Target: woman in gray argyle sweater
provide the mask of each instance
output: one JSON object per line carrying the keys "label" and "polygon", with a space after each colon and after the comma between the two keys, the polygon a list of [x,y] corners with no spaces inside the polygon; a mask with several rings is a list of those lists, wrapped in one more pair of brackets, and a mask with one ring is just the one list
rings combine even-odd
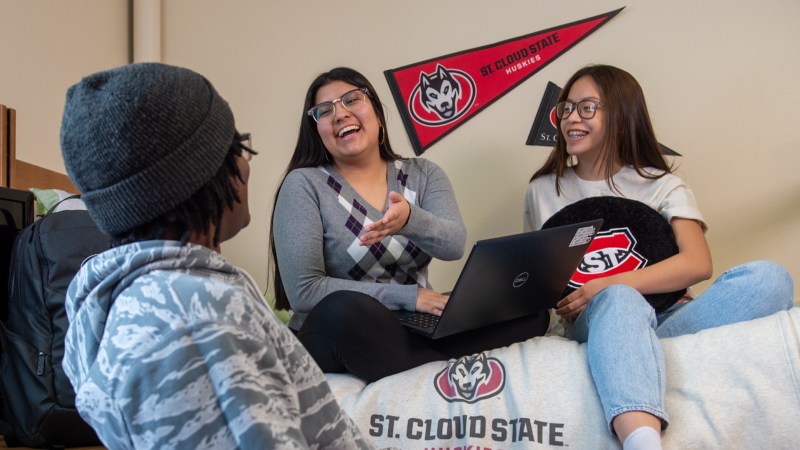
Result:
{"label": "woman in gray argyle sweater", "polygon": [[445,261],[462,258],[466,241],[466,233],[451,184],[441,168],[422,158],[403,159],[392,151],[385,123],[385,115],[376,91],[364,76],[350,68],[338,68],[317,77],[308,89],[297,145],[275,200],[270,235],[277,308],[293,310],[289,325],[325,373],[350,372],[370,382],[432,361],[451,359],[503,346],[545,334],[549,319],[546,312],[435,340],[412,333],[400,324],[390,310],[419,311],[439,316],[449,297],[433,291],[428,281],[428,266],[434,256]]}

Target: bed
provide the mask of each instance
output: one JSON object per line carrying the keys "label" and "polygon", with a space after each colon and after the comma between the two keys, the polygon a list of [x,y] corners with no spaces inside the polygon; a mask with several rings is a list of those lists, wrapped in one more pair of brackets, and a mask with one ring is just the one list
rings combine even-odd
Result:
{"label": "bed", "polygon": [[[446,380],[450,364],[462,364],[467,371],[473,367],[469,361],[435,362],[368,384],[350,375],[327,374],[327,379],[338,401],[363,432],[372,436],[380,448],[474,450],[568,447],[575,449],[620,449],[620,443],[608,430],[588,366],[585,346],[559,337],[537,337],[526,342],[483,353],[477,365],[492,368],[478,379],[478,389],[464,390]],[[799,448],[800,434],[797,419],[800,414],[800,309],[796,307],[764,318],[703,331],[697,334],[662,340],[667,366],[666,406],[671,422],[663,437],[664,448],[686,449],[773,448]]]}

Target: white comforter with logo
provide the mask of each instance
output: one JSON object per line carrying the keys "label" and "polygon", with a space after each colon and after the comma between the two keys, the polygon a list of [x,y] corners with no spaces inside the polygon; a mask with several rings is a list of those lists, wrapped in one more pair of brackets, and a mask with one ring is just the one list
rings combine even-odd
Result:
{"label": "white comforter with logo", "polygon": [[[622,448],[608,430],[588,366],[585,346],[560,338],[543,337],[457,361],[431,363],[368,385],[354,376],[329,374],[327,378],[336,397],[345,411],[351,415],[363,433],[372,436],[379,447],[395,447],[408,450],[416,449],[485,450],[566,447],[574,449]],[[764,318],[704,331],[697,334],[663,340],[667,369],[667,409],[671,422],[663,437],[664,448],[685,449],[728,448],[800,448],[800,343],[800,307]]]}

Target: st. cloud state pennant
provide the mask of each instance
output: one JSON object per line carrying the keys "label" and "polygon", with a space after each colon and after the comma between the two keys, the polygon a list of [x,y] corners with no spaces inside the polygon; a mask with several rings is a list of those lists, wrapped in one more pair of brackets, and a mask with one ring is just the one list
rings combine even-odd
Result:
{"label": "st. cloud state pennant", "polygon": [[384,72],[417,157],[438,141],[556,59],[620,12],[621,8],[608,13],[493,44],[432,59]]}
{"label": "st. cloud state pennant", "polygon": [[[548,82],[542,99],[525,145],[553,147],[558,137],[555,108],[559,97],[563,89],[552,82]],[[663,154],[669,156],[683,156],[662,144],[659,143]]]}
{"label": "st. cloud state pennant", "polygon": [[562,88],[551,82],[548,82],[546,89],[527,140],[525,145],[546,146],[553,147],[557,138],[557,131],[555,107]]}

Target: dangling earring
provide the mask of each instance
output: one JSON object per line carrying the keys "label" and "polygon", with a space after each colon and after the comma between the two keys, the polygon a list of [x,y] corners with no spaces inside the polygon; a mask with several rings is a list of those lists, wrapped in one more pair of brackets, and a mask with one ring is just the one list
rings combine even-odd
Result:
{"label": "dangling earring", "polygon": [[381,133],[381,139],[379,143],[379,146],[381,146],[384,144],[385,136],[386,132],[381,122],[379,125]]}
{"label": "dangling earring", "polygon": [[328,163],[332,165],[328,156],[328,151],[326,150],[324,150],[325,159],[329,162]]}

